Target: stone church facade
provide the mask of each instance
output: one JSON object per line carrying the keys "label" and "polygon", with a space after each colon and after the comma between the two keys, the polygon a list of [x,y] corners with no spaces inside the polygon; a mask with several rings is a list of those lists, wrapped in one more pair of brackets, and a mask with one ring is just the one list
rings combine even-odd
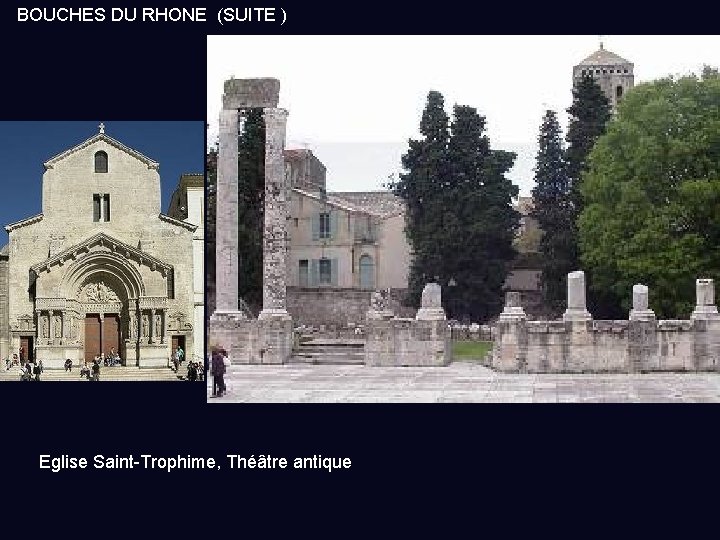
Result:
{"label": "stone church facade", "polygon": [[193,235],[198,226],[162,214],[159,164],[107,135],[101,124],[100,133],[46,161],[42,182],[42,213],[6,226],[10,243],[0,251],[0,279],[6,293],[0,300],[0,322],[6,331],[0,354],[3,358],[23,348],[26,357],[41,359],[47,368],[61,368],[67,358],[77,364],[113,349],[119,353],[125,365],[144,367],[166,366],[173,349],[180,345],[188,352],[194,349]]}

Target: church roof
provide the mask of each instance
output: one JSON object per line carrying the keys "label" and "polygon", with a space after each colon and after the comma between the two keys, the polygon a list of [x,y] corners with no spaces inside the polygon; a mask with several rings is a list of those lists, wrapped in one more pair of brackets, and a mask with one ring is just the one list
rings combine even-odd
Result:
{"label": "church roof", "polygon": [[68,156],[89,146],[98,141],[103,141],[112,146],[134,157],[147,165],[148,169],[153,169],[157,170],[159,167],[159,163],[128,147],[104,133],[104,126],[102,131],[79,144],[51,158],[44,163],[45,170],[52,169],[55,164]]}
{"label": "church roof", "polygon": [[577,65],[590,65],[594,66],[599,65],[607,65],[630,64],[631,62],[610,51],[604,49],[601,43],[600,48],[582,61]]}
{"label": "church roof", "polygon": [[44,214],[38,214],[25,219],[20,221],[9,224],[5,226],[5,231],[10,232],[18,228],[38,222],[42,220]]}

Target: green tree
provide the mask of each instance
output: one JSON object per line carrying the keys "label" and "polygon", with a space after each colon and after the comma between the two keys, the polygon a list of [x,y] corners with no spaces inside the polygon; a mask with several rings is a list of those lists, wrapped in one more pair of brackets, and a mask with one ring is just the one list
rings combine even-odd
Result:
{"label": "green tree", "polygon": [[512,261],[516,255],[513,243],[520,216],[513,208],[512,201],[519,191],[505,176],[514,163],[515,154],[501,150],[493,151],[485,131],[486,120],[471,106],[455,106],[448,149],[449,172],[443,198],[444,219],[443,282],[455,282],[455,287],[448,287],[445,293],[450,317],[484,321],[500,312],[503,304],[502,289]]}
{"label": "green tree", "polygon": [[419,305],[422,289],[426,283],[440,277],[442,266],[442,228],[443,208],[442,201],[443,189],[447,176],[447,148],[449,137],[448,116],[444,109],[444,98],[438,91],[430,91],[420,124],[420,132],[423,138],[419,140],[410,139],[407,153],[402,156],[402,164],[406,172],[400,174],[398,181],[389,183],[389,188],[406,202],[406,233],[412,254],[409,276],[409,300],[412,305]]}
{"label": "green tree", "polygon": [[566,168],[571,184],[571,190],[577,216],[582,209],[582,201],[580,195],[580,188],[583,173],[587,171],[587,159],[589,154],[598,138],[605,133],[606,127],[611,115],[609,102],[599,86],[592,76],[584,75],[573,89],[573,104],[566,110],[570,116],[567,133]]}
{"label": "green tree", "polygon": [[638,86],[626,95],[607,133],[599,139],[589,158],[589,171],[581,187],[586,206],[579,221],[582,260],[592,273],[592,288],[619,297],[625,310],[629,309],[632,284],[641,283],[649,285],[651,306],[660,317],[688,317],[694,303],[694,280],[699,277],[720,278],[720,79],[709,69],[703,78],[686,77],[675,80],[669,78]]}
{"label": "green tree", "polygon": [[238,219],[239,285],[238,289],[239,299],[244,299],[253,312],[259,312],[262,306],[264,203],[265,126],[262,108],[255,108],[242,111],[242,131],[238,139]]}
{"label": "green tree", "polygon": [[508,152],[491,150],[489,141],[485,133],[485,120],[473,107],[455,106],[451,135],[442,95],[434,91],[429,93],[420,128],[425,139],[410,142],[408,152],[402,157],[405,171],[397,182],[390,184],[391,189],[407,202],[406,231],[412,252],[409,285],[414,306],[418,305],[421,290],[428,281],[437,280],[442,285],[445,306],[451,317],[484,320],[498,312],[502,306],[502,286],[515,253],[512,244],[519,217],[511,205],[518,189],[504,176],[512,166],[515,155]]}
{"label": "green tree", "polygon": [[539,148],[536,160],[535,173],[535,186],[532,193],[534,206],[532,215],[537,221],[542,234],[539,249],[542,256],[542,282],[544,301],[553,311],[558,312],[565,304],[567,272],[575,271],[578,258],[576,240],[573,234],[575,217],[570,189],[571,185],[566,169],[561,130],[555,111],[547,110],[543,118],[538,139]]}
{"label": "green tree", "polygon": [[[592,76],[584,75],[573,88],[573,103],[567,110],[570,116],[567,135],[566,162],[566,169],[570,184],[570,201],[572,213],[572,219],[569,230],[576,255],[575,261],[569,261],[576,270],[581,268],[577,222],[584,204],[581,194],[583,177],[587,170],[587,159],[598,138],[604,133],[611,115],[610,104],[599,86]],[[619,300],[604,289],[593,288],[589,294],[588,303],[593,314],[600,318],[616,318],[620,316],[619,307]],[[588,268],[583,268],[588,276],[588,281],[592,286],[593,276]]]}

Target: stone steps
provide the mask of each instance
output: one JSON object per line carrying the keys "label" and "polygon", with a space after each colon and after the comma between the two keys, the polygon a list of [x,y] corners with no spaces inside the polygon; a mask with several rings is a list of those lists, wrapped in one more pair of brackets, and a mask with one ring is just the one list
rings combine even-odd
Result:
{"label": "stone steps", "polygon": [[290,363],[297,363],[331,365],[363,365],[365,360],[364,349],[364,340],[312,339],[314,340],[302,341],[297,351],[295,351],[290,360]]}
{"label": "stone steps", "polygon": [[[175,372],[168,368],[144,368],[120,366],[101,368],[100,375],[100,381],[173,381],[179,380]],[[71,372],[67,372],[63,369],[46,369],[41,375],[41,382],[64,381],[87,381],[87,379],[80,377],[80,369],[75,366]],[[19,368],[13,367],[9,371],[4,369],[0,370],[0,381],[20,381]],[[186,371],[182,367],[179,374],[186,375]]]}

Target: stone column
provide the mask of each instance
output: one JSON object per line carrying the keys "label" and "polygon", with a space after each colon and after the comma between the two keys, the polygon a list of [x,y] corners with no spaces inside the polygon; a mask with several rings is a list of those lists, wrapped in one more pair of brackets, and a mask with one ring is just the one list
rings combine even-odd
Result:
{"label": "stone column", "polygon": [[48,310],[48,326],[49,330],[48,335],[48,344],[53,344],[54,342],[54,334],[55,330],[54,326],[54,311],[52,310]]}
{"label": "stone column", "polygon": [[100,336],[100,353],[101,355],[104,351],[105,344],[104,327],[104,313],[99,313]]}
{"label": "stone column", "polygon": [[229,110],[223,109],[220,114],[219,129],[219,145],[216,198],[216,281],[215,285],[216,297],[216,313],[230,313],[234,314],[238,312],[238,212],[238,109]]}
{"label": "stone column", "polygon": [[137,319],[135,311],[131,306],[129,312],[129,338],[131,342],[136,341],[137,333]]}
{"label": "stone column", "polygon": [[156,311],[153,307],[150,311],[148,342],[151,344],[155,343],[155,319]]}
{"label": "stone column", "polygon": [[633,286],[632,292],[633,306],[629,315],[629,320],[640,321],[651,321],[655,320],[655,312],[649,309],[649,294],[647,285],[637,284]]}
{"label": "stone column", "polygon": [[576,271],[568,274],[567,291],[567,308],[562,319],[566,321],[588,321],[593,319],[586,307],[586,299],[585,276],[584,271]]}
{"label": "stone column", "polygon": [[61,331],[61,344],[64,344],[66,342],[67,332],[67,327],[66,329],[67,322],[67,318],[66,313],[63,309],[60,313]]}
{"label": "stone column", "polygon": [[696,279],[696,305],[695,309],[691,315],[691,320],[703,320],[716,319],[720,317],[718,310],[715,304],[714,293],[714,283],[712,279]]}
{"label": "stone column", "polygon": [[521,297],[519,292],[510,291],[506,293],[506,300],[504,308],[499,317],[500,320],[526,320],[526,315],[521,305]]}
{"label": "stone column", "polygon": [[286,123],[288,113],[285,109],[271,108],[264,108],[264,114],[266,134],[265,147],[265,191],[264,214],[263,255],[263,309],[258,318],[262,319],[275,318],[290,319],[286,307],[286,274],[287,236],[288,192],[285,176],[284,152]]}

